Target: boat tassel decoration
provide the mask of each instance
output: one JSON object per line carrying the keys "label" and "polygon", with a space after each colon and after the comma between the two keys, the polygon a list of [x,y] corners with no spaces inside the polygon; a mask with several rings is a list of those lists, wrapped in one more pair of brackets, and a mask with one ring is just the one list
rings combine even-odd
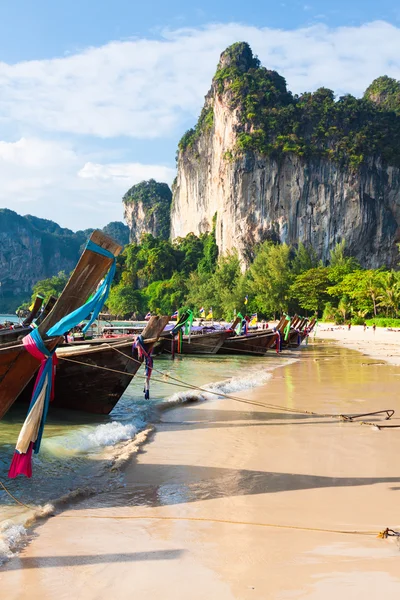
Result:
{"label": "boat tassel decoration", "polygon": [[287,317],[288,321],[288,322],[284,330],[284,340],[287,341],[290,333],[291,323],[291,317],[287,315],[284,315]]}
{"label": "boat tassel decoration", "polygon": [[243,316],[239,311],[237,314],[237,318],[240,319],[240,320],[235,330],[236,334],[239,335],[240,335],[241,331],[242,323],[244,317]]}
{"label": "boat tassel decoration", "polygon": [[32,332],[23,338],[23,343],[27,351],[41,363],[35,384],[34,389],[27,416],[19,435],[8,475],[9,478],[14,478],[21,474],[26,475],[29,479],[32,475],[32,452],[39,453],[40,446],[50,400],[52,400],[54,395],[54,382],[57,359],[55,349],[51,352],[47,349],[42,340],[38,330],[34,329]]}
{"label": "boat tassel decoration", "polygon": [[139,360],[144,358],[145,364],[145,378],[144,391],[143,389],[145,399],[150,399],[150,379],[152,374],[153,366],[153,359],[151,353],[147,351],[143,338],[140,334],[136,339],[133,349],[137,348]]}
{"label": "boat tassel decoration", "polygon": [[281,351],[281,347],[282,341],[281,334],[279,330],[276,330],[275,333],[275,342],[276,352],[278,355]]}
{"label": "boat tassel decoration", "polygon": [[175,352],[175,338],[177,335],[177,351],[179,355],[182,351],[183,331],[183,327],[185,327],[185,331],[191,331],[191,328],[194,316],[192,310],[188,309],[180,316],[179,320],[175,326],[171,331],[172,340],[171,341],[172,358],[174,358]]}
{"label": "boat tassel decoration", "polygon": [[177,337],[177,350],[178,354],[181,354],[182,352],[182,348],[183,334],[182,329],[179,329]]}
{"label": "boat tassel decoration", "polygon": [[[57,362],[56,347],[50,352],[45,346],[38,329],[33,329],[22,341],[27,351],[41,362],[27,416],[21,430],[8,474],[8,478],[14,478],[21,474],[32,477],[32,452],[38,453],[46,419],[49,403],[53,397],[54,391],[55,368]],[[50,337],[61,337],[90,315],[89,321],[84,330],[85,331],[97,317],[107,298],[116,269],[116,257],[110,252],[90,240],[85,248],[112,259],[112,263],[106,276],[93,296],[83,305],[64,317],[45,333]]]}

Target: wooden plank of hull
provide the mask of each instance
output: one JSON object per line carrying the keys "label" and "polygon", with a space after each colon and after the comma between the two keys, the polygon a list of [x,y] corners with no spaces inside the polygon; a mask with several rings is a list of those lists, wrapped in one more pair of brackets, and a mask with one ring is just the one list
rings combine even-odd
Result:
{"label": "wooden plank of hull", "polygon": [[[43,339],[47,331],[62,318],[85,303],[87,299],[96,289],[99,283],[110,267],[112,259],[89,250],[85,250],[60,297],[49,314],[38,327]],[[19,342],[6,347],[0,347],[0,362],[3,366],[2,373],[0,370],[0,418],[4,415],[33,376],[39,365],[39,361],[33,358]],[[91,236],[92,241],[117,256],[123,248],[101,232],[95,231]],[[54,338],[45,342],[49,350],[53,349],[62,338]]]}
{"label": "wooden plank of hull", "polygon": [[265,331],[258,333],[251,333],[246,336],[237,336],[226,338],[218,352],[220,354],[234,354],[239,355],[248,353],[252,355],[256,354],[260,355],[264,355],[271,346],[272,346],[276,339],[275,332],[271,331]]}
{"label": "wooden plank of hull", "polygon": [[[190,343],[189,340],[189,336],[183,336],[182,345],[182,354],[216,354],[222,345],[225,339],[231,334],[231,330],[225,330],[210,333],[190,335]],[[162,341],[163,346],[162,347],[164,352],[171,353],[171,346],[172,342],[171,338],[165,337]],[[177,340],[175,340],[175,352],[177,352]]]}
{"label": "wooden plank of hull", "polygon": [[21,339],[31,331],[31,327],[27,326],[21,326],[13,329],[0,330],[0,347],[3,345],[8,345],[16,340]]}
{"label": "wooden plank of hull", "polygon": [[[71,344],[61,347],[56,351],[60,361],[57,367],[55,386],[55,396],[51,406],[98,414],[109,414],[116,404],[141,366],[141,362],[135,362],[132,358],[138,359],[137,351],[132,357],[132,348],[134,340],[130,338],[123,341],[100,340],[98,344],[76,345]],[[144,340],[151,340],[147,347],[150,351],[170,318],[154,316],[150,320],[143,333]],[[21,394],[18,401],[28,403],[30,399],[33,386],[33,379],[30,384]],[[97,368],[97,366],[124,372],[118,373]],[[79,363],[63,360],[63,356]]]}
{"label": "wooden plank of hull", "polygon": [[230,330],[225,331],[215,332],[199,335],[192,335],[189,342],[188,336],[184,336],[182,344],[182,354],[216,354],[226,339],[230,334]]}

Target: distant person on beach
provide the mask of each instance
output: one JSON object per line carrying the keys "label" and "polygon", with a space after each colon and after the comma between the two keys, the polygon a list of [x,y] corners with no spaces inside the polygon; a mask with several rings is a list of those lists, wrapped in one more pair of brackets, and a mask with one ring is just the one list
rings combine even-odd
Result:
{"label": "distant person on beach", "polygon": [[374,334],[376,329],[376,325],[374,322],[372,326],[374,332]]}
{"label": "distant person on beach", "polygon": [[365,321],[363,324],[363,329],[365,333],[367,326],[366,322]]}
{"label": "distant person on beach", "polygon": [[348,331],[352,330],[351,329],[351,322],[349,322],[348,325]]}

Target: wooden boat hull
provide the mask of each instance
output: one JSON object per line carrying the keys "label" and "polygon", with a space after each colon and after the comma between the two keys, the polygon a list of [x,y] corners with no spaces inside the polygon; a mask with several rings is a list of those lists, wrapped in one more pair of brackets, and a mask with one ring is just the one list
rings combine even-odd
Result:
{"label": "wooden boat hull", "polygon": [[30,314],[20,327],[13,329],[0,330],[0,345],[10,344],[12,342],[20,340],[31,331],[30,325],[34,319],[37,326],[50,313],[56,302],[56,298],[52,297],[50,298],[40,315],[38,317],[38,313],[42,305],[43,299],[44,298],[38,297]]}
{"label": "wooden boat hull", "polygon": [[262,356],[266,354],[267,350],[272,347],[277,337],[274,331],[264,331],[256,332],[241,336],[228,337],[223,343],[221,347],[218,351],[218,354],[234,354],[239,355],[243,354],[258,355]]}
{"label": "wooden boat hull", "polygon": [[[49,350],[54,349],[63,338],[59,337],[46,340],[46,332],[62,318],[82,305],[93,292],[112,264],[112,259],[87,249],[85,249],[62,294],[47,317],[43,321],[38,328]],[[4,415],[22,391],[32,378],[39,366],[39,362],[26,351],[22,343],[13,342],[9,345],[0,347],[0,419]],[[91,236],[92,241],[117,256],[122,249],[121,245],[116,244],[111,238],[96,230]]]}
{"label": "wooden boat hull", "polygon": [[[97,414],[109,414],[115,406],[139,369],[143,361],[138,356],[137,350],[132,353],[134,339],[130,337],[122,341],[99,339],[86,343],[69,344],[61,347],[57,350],[58,362],[54,389],[55,395],[50,407],[57,407]],[[145,346],[150,352],[159,335],[168,321],[168,317],[153,317],[143,333],[145,339],[152,340]],[[33,388],[33,379],[19,397],[17,401],[29,403]]]}
{"label": "wooden boat hull", "polygon": [[[201,334],[191,335],[189,341],[189,336],[183,336],[181,354],[196,355],[208,355],[216,354],[226,339],[231,333],[230,329],[225,331],[221,331]],[[167,338],[163,338],[163,351],[167,353],[172,353],[172,340]],[[175,353],[177,353],[178,343],[176,338],[174,342],[175,346]]]}

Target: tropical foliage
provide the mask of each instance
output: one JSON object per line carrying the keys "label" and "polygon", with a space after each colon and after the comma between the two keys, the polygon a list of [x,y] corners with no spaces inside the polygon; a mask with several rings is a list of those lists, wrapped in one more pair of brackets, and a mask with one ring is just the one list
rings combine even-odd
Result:
{"label": "tropical foliage", "polygon": [[[171,243],[148,234],[143,236],[140,244],[129,244],[118,260],[117,275],[107,303],[110,313],[123,317],[142,317],[149,311],[155,314],[170,314],[184,306],[192,307],[197,317],[201,306],[208,312],[212,306],[214,318],[231,319],[236,311],[258,314],[259,318],[271,319],[284,312],[312,315],[316,313],[325,319],[341,323],[351,320],[355,323],[363,323],[370,318],[380,322],[387,322],[400,316],[400,272],[386,269],[362,269],[355,259],[347,255],[344,242],[337,244],[330,254],[328,264],[324,265],[316,259],[315,251],[301,244],[296,248],[267,241],[257,247],[254,260],[245,271],[236,250],[219,257],[214,232],[197,236],[190,234]],[[60,294],[68,277],[63,273],[35,284],[33,296],[40,293],[46,297]]]}
{"label": "tropical foliage", "polygon": [[[262,67],[246,42],[239,42],[229,47],[223,54],[214,77],[212,91],[219,96],[224,95],[224,101],[234,110],[238,111],[240,124],[236,145],[224,155],[228,161],[248,151],[254,151],[277,158],[291,153],[306,157],[324,157],[355,169],[378,157],[388,164],[400,166],[400,82],[386,76],[376,79],[369,87],[362,98],[356,98],[348,93],[336,99],[333,90],[322,87],[312,93],[307,92],[297,96],[287,90],[285,79],[275,71]],[[195,127],[184,134],[179,144],[180,151],[190,150],[196,153],[196,143],[201,133],[213,127],[213,109],[211,96],[207,96],[206,104]]]}

